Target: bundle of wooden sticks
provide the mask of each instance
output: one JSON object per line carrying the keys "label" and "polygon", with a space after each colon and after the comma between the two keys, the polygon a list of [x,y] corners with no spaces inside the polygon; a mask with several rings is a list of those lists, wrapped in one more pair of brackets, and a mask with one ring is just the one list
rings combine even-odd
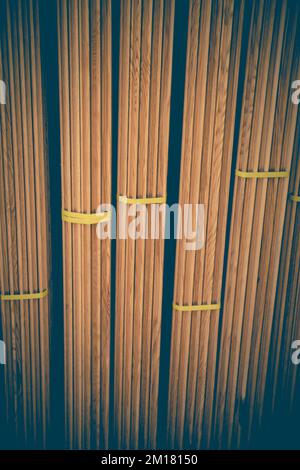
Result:
{"label": "bundle of wooden sticks", "polygon": [[1,22],[5,22],[7,30],[1,30],[0,74],[6,85],[6,104],[0,105],[0,146],[1,150],[0,171],[0,202],[1,206],[0,239],[0,306],[4,340],[7,354],[5,370],[6,410],[8,424],[20,439],[21,445],[34,446],[46,444],[50,410],[49,389],[49,242],[48,176],[45,122],[45,108],[43,97],[40,46],[39,13],[36,3],[31,0],[20,1],[14,2],[1,2]]}
{"label": "bundle of wooden sticks", "polygon": [[[147,0],[140,2],[133,0],[121,0],[119,87],[119,115],[118,194],[131,199],[129,206],[138,207],[139,203],[146,204],[149,228],[152,222],[149,204],[155,197],[157,202],[165,202],[167,172],[172,61],[174,18],[174,0],[155,1]],[[115,405],[114,409],[115,435],[119,446],[127,448],[140,446],[147,448],[156,446],[161,322],[161,310],[163,286],[163,269],[164,247],[163,233],[162,229],[158,238],[117,240],[116,290],[115,381]],[[119,201],[119,211],[124,204],[123,199]],[[163,223],[163,214],[159,218],[162,227]]]}
{"label": "bundle of wooden sticks", "polygon": [[[56,285],[63,285],[64,311],[56,314],[64,317],[64,339],[60,338],[65,391],[56,393],[64,402],[65,447],[81,449],[117,447],[122,448],[243,448],[251,444],[268,413],[287,412],[286,396],[292,411],[299,379],[293,353],[300,339],[300,237],[299,233],[300,174],[299,155],[300,116],[291,96],[292,83],[300,77],[299,26],[300,5],[292,0],[177,0],[58,0],[51,24],[59,39],[52,56],[58,71],[58,81],[45,80],[41,49],[50,37],[41,9],[41,0],[4,0],[0,2],[0,284],[1,339],[6,345],[5,385],[5,415],[13,433],[28,447],[46,446],[50,419],[50,335],[51,265],[61,256],[63,268],[57,268]],[[165,257],[165,213],[167,197],[167,174],[170,169],[180,178],[178,203],[182,218],[197,229],[194,250],[186,232],[177,233],[175,272],[166,272],[175,241]],[[43,82],[59,102],[60,121],[55,124],[62,154],[50,154],[62,168],[56,180],[48,184],[47,109],[51,96],[44,93]],[[58,213],[51,233],[62,241],[63,251],[50,255],[50,209],[48,200],[57,190],[61,175],[61,226]],[[112,197],[117,210],[116,245],[116,264],[109,235],[114,208],[110,205]],[[170,150],[176,128],[181,149],[180,168]],[[163,302],[173,294],[173,303],[162,313]],[[185,71],[177,57],[179,46],[186,64]],[[115,311],[111,312],[111,297],[115,295]],[[115,278],[115,292],[111,292],[111,277]],[[166,317],[167,328],[162,328],[163,313]],[[54,337],[59,329],[55,323],[52,333]],[[111,194],[114,180],[117,194]],[[199,217],[202,231],[198,239]]]}
{"label": "bundle of wooden sticks", "polygon": [[111,1],[89,1],[70,0],[58,3],[60,110],[62,170],[63,250],[64,283],[65,365],[65,420],[66,440],[71,448],[108,447],[108,439],[110,340],[110,239],[100,240],[97,235],[96,225],[99,221],[95,215],[100,204],[110,202],[111,194]]}

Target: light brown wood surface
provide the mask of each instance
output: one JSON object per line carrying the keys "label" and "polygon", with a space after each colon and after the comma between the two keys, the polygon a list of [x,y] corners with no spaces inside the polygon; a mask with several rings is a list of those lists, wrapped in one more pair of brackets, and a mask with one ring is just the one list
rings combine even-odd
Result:
{"label": "light brown wood surface", "polygon": [[[174,16],[174,1],[129,1],[121,1],[120,27],[119,97],[118,160],[118,194],[133,198],[166,196],[166,189],[171,82]],[[114,415],[114,434],[119,446],[123,448],[156,448],[158,401],[158,392],[163,282],[163,263],[164,243],[161,231],[159,239],[117,240],[116,288],[115,365],[114,392],[115,396]],[[133,214],[139,215],[139,206],[120,207],[122,203],[118,203],[118,210],[131,210]],[[147,208],[149,226],[151,223],[151,209]],[[129,217],[128,224],[133,220]],[[161,223],[164,216],[160,216]]]}
{"label": "light brown wood surface", "polygon": [[[197,251],[187,251],[185,239],[177,241],[174,302],[179,305],[191,305],[216,304],[220,303],[222,281],[226,223],[231,166],[238,78],[237,70],[239,66],[244,4],[236,2],[212,2],[190,1],[189,6],[189,17],[185,85],[180,190],[179,203],[204,204],[204,230],[205,234],[204,247]],[[181,312],[173,310],[172,338],[170,364],[168,428],[169,445],[178,448],[185,446],[192,447],[209,446],[211,437],[214,384],[218,335],[218,326],[220,311]]]}
{"label": "light brown wood surface", "polygon": [[[111,204],[111,163],[112,155],[111,80],[112,61],[111,46],[111,2],[96,0],[86,2],[76,1],[58,2],[60,113],[62,159],[62,209],[80,213],[95,214],[101,204]],[[65,355],[65,432],[66,440],[71,448],[107,448],[109,433],[109,381],[110,359],[110,239],[100,240],[97,234],[96,225],[85,225],[63,222],[64,305]]]}
{"label": "light brown wood surface", "polygon": [[[226,278],[216,404],[215,434],[218,447],[228,447],[246,445],[249,438],[253,436],[252,432],[261,422],[265,393],[269,352],[284,218],[288,188],[288,178],[256,179],[244,179],[236,176],[234,194]],[[298,69],[298,60],[294,55],[298,11],[288,2],[253,2],[248,51],[239,138],[237,169],[248,171],[281,171],[290,169],[297,111],[290,99],[290,84]]]}
{"label": "light brown wood surface", "polygon": [[2,31],[0,58],[1,74],[6,84],[6,104],[1,106],[1,163],[0,167],[1,189],[1,294],[17,294],[38,293],[49,288],[49,295],[42,299],[30,300],[2,300],[0,306],[7,354],[7,363],[5,367],[5,376],[6,406],[8,425],[15,433],[21,445],[32,447],[46,447],[50,421],[49,342],[49,309],[50,301],[49,244],[48,171],[46,134],[45,129],[46,110],[43,97],[40,42],[39,10],[37,3],[30,0],[25,2],[17,2],[5,1],[1,6],[1,17],[6,24],[6,31]]}

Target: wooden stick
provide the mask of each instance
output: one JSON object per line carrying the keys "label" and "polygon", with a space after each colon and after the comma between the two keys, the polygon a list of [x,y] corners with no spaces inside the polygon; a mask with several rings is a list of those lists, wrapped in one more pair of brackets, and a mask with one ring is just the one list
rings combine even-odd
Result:
{"label": "wooden stick", "polygon": [[[81,120],[80,124],[81,128],[81,150],[82,154],[81,163],[82,182],[83,186],[82,205],[83,212],[91,213],[91,163],[90,154],[91,150],[90,129],[90,107],[91,103],[90,86],[90,33],[89,29],[90,19],[90,11],[87,2],[81,3],[81,17],[80,15],[82,40],[80,42],[80,65],[82,77],[81,78]],[[84,437],[83,446],[87,448],[91,447],[91,340],[91,304],[92,300],[91,277],[91,271],[92,257],[91,248],[91,227],[86,226],[82,228],[82,265],[83,269],[81,282],[83,286],[82,297],[82,307],[84,331],[82,364],[84,376],[84,395],[83,402],[84,410],[83,414],[84,420]]]}
{"label": "wooden stick", "polygon": [[[137,189],[137,169],[138,145],[139,96],[140,90],[139,78],[140,76],[140,55],[141,13],[141,4],[137,2],[132,2],[131,21],[131,33],[130,66],[129,70],[130,76],[130,84],[128,128],[128,155],[127,178],[127,189],[126,194],[130,197],[135,197]],[[130,262],[135,258],[135,241],[129,238],[126,243],[126,255],[125,262],[126,266],[125,275],[125,293],[126,299],[124,311],[125,318],[124,341],[123,400],[123,422],[124,444],[125,448],[130,448],[131,418],[131,397],[132,359],[133,329],[133,309],[134,287],[134,263]]]}
{"label": "wooden stick", "polygon": [[[20,302],[20,309],[21,321],[24,325],[21,328],[23,353],[22,354],[23,385],[24,427],[25,441],[27,437],[28,430],[32,429],[30,394],[31,396],[30,383],[30,363],[28,334],[29,328],[29,302]],[[29,288],[28,283],[28,273],[26,249],[23,248],[26,243],[26,223],[25,200],[24,196],[25,192],[25,183],[23,165],[21,165],[19,171],[19,184],[17,181],[15,186],[16,192],[16,200],[21,202],[17,217],[21,222],[22,227],[21,232],[25,235],[25,239],[19,240],[18,244],[19,274],[19,284],[20,292],[28,292]],[[26,95],[26,73],[24,63],[24,46],[25,38],[23,37],[22,10],[20,3],[18,3],[18,13],[17,11],[18,22],[17,26],[19,35],[19,45],[20,77],[20,96],[21,102],[18,108],[21,110],[22,122],[19,126],[23,131],[23,150],[24,160],[28,150],[27,120]],[[27,406],[29,411],[27,416]],[[19,188],[20,183],[21,193]],[[25,365],[27,361],[27,368]]]}
{"label": "wooden stick", "polygon": [[[163,286],[164,239],[165,218],[164,213],[160,214],[159,223],[160,230],[159,237],[155,242],[154,278],[153,293],[152,329],[151,350],[151,355],[152,361],[150,381],[150,399],[149,422],[149,444],[150,448],[156,448],[157,444],[158,397],[161,331],[162,304]],[[174,1],[165,2],[163,33],[163,42],[162,61],[161,82],[162,80],[160,103],[160,116],[157,173],[157,187],[156,194],[166,194],[167,188],[167,177],[169,130],[170,109],[171,91],[171,82],[173,47],[173,33],[174,27],[175,5]]]}
{"label": "wooden stick", "polygon": [[[120,58],[119,81],[119,122],[118,145],[118,191],[122,194],[126,194],[127,188],[127,170],[126,172],[128,157],[128,121],[129,99],[129,88],[130,84],[129,80],[130,26],[131,2],[122,0],[120,12],[120,47]],[[124,320],[124,302],[125,278],[123,274],[125,271],[125,263],[126,243],[125,239],[119,239],[117,243],[116,256],[116,314],[115,357],[115,377],[114,382],[115,386],[114,429],[118,443],[118,447],[121,447],[123,434],[121,430],[123,425],[122,410],[123,388],[123,368]],[[117,234],[120,230],[119,221],[118,219]]]}
{"label": "wooden stick", "polygon": [[[149,119],[148,153],[147,170],[147,197],[157,196],[157,182],[158,146],[160,118],[160,106],[161,74],[162,70],[161,65],[162,56],[163,28],[164,2],[155,1],[153,6],[151,61]],[[152,325],[153,300],[155,245],[155,240],[151,239],[151,234],[145,244],[145,254],[144,295],[143,299],[144,305],[144,311],[142,341],[141,389],[141,409],[140,413],[141,433],[141,441],[140,445],[148,449],[149,443],[149,410],[151,398],[150,393],[150,384],[152,360],[151,355]],[[148,222],[150,227],[153,222],[153,218],[148,207]]]}
{"label": "wooden stick", "polygon": [[[111,177],[112,171],[111,166],[112,144],[112,48],[111,50],[112,33],[111,2],[106,0],[102,3],[101,22],[103,26],[101,49],[102,55],[102,73],[101,77],[102,91],[102,163],[101,173],[102,177],[101,196],[101,201],[105,204],[111,203]],[[102,424],[101,433],[101,443],[104,448],[108,449],[109,425],[109,405],[110,383],[110,276],[110,266],[111,262],[110,239],[101,240],[101,349],[101,386],[102,390],[101,411]]]}
{"label": "wooden stick", "polygon": [[[140,98],[139,96],[141,110],[139,122],[139,148],[137,178],[137,197],[147,197],[147,166],[148,154],[149,120],[150,85],[151,67],[151,36],[152,20],[153,2],[149,1],[143,5],[142,16],[141,20],[142,24],[141,31],[141,57]],[[142,238],[135,241],[136,246],[135,259],[134,321],[133,352],[132,395],[132,444],[136,449],[139,444],[139,433],[140,401],[144,398],[140,395],[141,385],[141,373],[143,322],[144,271],[145,263],[145,242]]]}
{"label": "wooden stick", "polygon": [[[36,53],[37,101],[39,108],[37,114],[38,118],[38,139],[36,144],[40,158],[35,163],[36,186],[35,188],[36,194],[43,195],[36,202],[38,231],[37,244],[37,254],[39,270],[38,289],[41,293],[48,286],[50,281],[49,268],[49,236],[47,228],[49,226],[47,216],[49,212],[49,204],[47,196],[49,190],[48,179],[48,163],[41,156],[45,154],[47,150],[45,142],[45,124],[42,118],[45,112],[43,100],[42,84],[41,55]],[[42,437],[44,448],[46,445],[46,431],[48,428],[50,419],[50,403],[49,350],[49,303],[48,296],[39,303],[40,325],[40,332],[39,330],[41,353],[41,358],[42,404],[42,424],[43,432]],[[40,50],[39,10],[37,5],[33,13],[32,24],[35,24],[35,51]]]}

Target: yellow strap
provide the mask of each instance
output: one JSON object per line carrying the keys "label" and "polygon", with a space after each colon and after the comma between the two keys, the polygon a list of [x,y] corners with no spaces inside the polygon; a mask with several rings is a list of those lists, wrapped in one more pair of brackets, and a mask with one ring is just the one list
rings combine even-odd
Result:
{"label": "yellow strap", "polygon": [[173,309],[177,311],[202,311],[219,310],[221,307],[221,305],[219,304],[197,305],[185,306],[180,306],[174,303],[173,304]]}
{"label": "yellow strap", "polygon": [[0,295],[0,299],[3,300],[13,301],[16,300],[27,300],[42,299],[48,295],[48,289],[46,289],[41,292],[37,293],[17,294],[6,294]]}
{"label": "yellow strap", "polygon": [[166,196],[158,197],[138,198],[129,198],[126,196],[119,195],[118,198],[119,202],[121,202],[125,204],[162,204],[166,202]]}
{"label": "yellow strap", "polygon": [[62,219],[63,221],[75,224],[81,224],[88,225],[97,224],[100,222],[105,222],[111,219],[111,214],[110,212],[98,213],[89,214],[83,213],[73,212],[62,209]]}
{"label": "yellow strap", "polygon": [[290,198],[292,201],[296,202],[300,202],[300,196],[295,195],[291,195]]}
{"label": "yellow strap", "polygon": [[285,178],[289,177],[289,172],[287,171],[262,171],[252,172],[236,170],[235,175],[244,178]]}

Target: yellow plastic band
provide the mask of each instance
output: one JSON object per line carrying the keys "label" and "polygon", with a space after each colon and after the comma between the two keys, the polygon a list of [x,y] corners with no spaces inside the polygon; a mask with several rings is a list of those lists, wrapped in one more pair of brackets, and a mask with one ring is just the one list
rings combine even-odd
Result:
{"label": "yellow plastic band", "polygon": [[219,304],[197,305],[183,306],[176,305],[178,304],[173,303],[173,309],[177,311],[184,311],[182,312],[189,311],[202,311],[219,310],[221,307],[221,305]]}
{"label": "yellow plastic band", "polygon": [[291,195],[290,198],[292,201],[296,202],[300,202],[300,196],[295,195]]}
{"label": "yellow plastic band", "polygon": [[19,294],[6,294],[0,295],[0,300],[14,301],[17,300],[31,300],[42,299],[48,295],[48,289],[46,289],[41,292],[37,293]]}
{"label": "yellow plastic band", "polygon": [[236,170],[235,175],[244,178],[285,178],[289,177],[289,172],[287,171],[264,171],[252,172]]}
{"label": "yellow plastic band", "polygon": [[166,202],[166,196],[160,197],[139,198],[129,198],[126,196],[119,195],[118,198],[119,202],[121,202],[125,204],[162,204]]}
{"label": "yellow plastic band", "polygon": [[62,219],[63,221],[75,224],[91,225],[100,223],[101,222],[105,222],[110,220],[111,218],[111,213],[109,212],[89,214],[83,213],[73,212],[62,209]]}

